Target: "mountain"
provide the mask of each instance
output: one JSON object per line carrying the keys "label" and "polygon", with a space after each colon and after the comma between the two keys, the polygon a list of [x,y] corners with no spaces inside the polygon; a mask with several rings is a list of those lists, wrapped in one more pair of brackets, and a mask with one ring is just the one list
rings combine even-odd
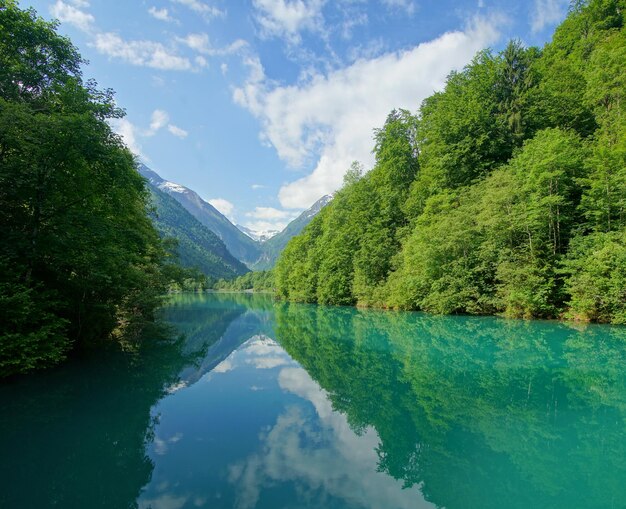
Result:
{"label": "mountain", "polygon": [[172,197],[179,203],[195,218],[223,241],[230,253],[236,258],[249,266],[253,264],[260,258],[262,253],[260,244],[241,231],[213,206],[204,200],[195,192],[181,185],[167,181],[145,165],[139,164],[139,171],[152,185]]}
{"label": "mountain", "polygon": [[229,279],[248,272],[247,267],[233,256],[219,237],[203,225],[172,197],[150,183],[149,188],[154,209],[153,221],[157,229],[162,236],[175,238],[178,242],[177,250],[180,264],[186,267],[195,267],[207,276],[217,279]]}
{"label": "mountain", "polygon": [[259,231],[253,230],[242,225],[237,224],[236,226],[244,233],[254,240],[263,243],[281,232],[278,230],[267,230]]}
{"label": "mountain", "polygon": [[[289,224],[280,232],[271,231],[257,232],[240,225],[236,226],[210,204],[204,200],[195,192],[179,184],[165,180],[147,166],[140,164],[139,171],[149,182],[152,189],[172,198],[205,227],[221,239],[232,256],[254,270],[265,270],[273,267],[278,257],[291,238],[299,234],[318,212],[332,199],[331,195],[324,196]],[[233,261],[228,261],[231,266]]]}
{"label": "mountain", "polygon": [[263,252],[259,260],[252,266],[253,270],[266,270],[273,267],[280,254],[291,239],[301,233],[304,228],[308,225],[316,214],[333,199],[333,195],[326,195],[321,198],[294,220],[288,224],[286,228],[263,243],[262,246]]}

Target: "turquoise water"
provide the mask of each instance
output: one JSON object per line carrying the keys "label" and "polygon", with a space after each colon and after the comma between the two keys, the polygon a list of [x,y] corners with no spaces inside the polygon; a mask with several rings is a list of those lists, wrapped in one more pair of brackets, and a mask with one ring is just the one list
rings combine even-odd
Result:
{"label": "turquoise water", "polygon": [[268,296],[217,295],[175,297],[163,313],[178,341],[151,341],[138,353],[97,350],[48,372],[11,380],[0,385],[0,508],[140,508],[144,509],[221,508],[615,508],[626,507],[626,327],[568,325],[552,322],[509,321],[495,318],[447,317],[275,303]]}

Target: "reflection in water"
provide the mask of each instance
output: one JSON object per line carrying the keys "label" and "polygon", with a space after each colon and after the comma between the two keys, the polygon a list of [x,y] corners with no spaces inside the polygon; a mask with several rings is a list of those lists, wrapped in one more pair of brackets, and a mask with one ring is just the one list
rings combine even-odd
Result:
{"label": "reflection in water", "polygon": [[146,444],[154,440],[155,421],[149,410],[180,382],[179,374],[187,366],[194,366],[201,361],[212,344],[221,337],[228,325],[247,310],[244,306],[203,306],[202,312],[194,306],[179,306],[177,301],[167,311],[168,319],[175,324],[188,324],[187,336],[178,341],[148,340],[138,355],[129,355],[112,348],[89,352],[57,369],[11,380],[0,386],[0,507],[13,508],[119,508],[134,507],[142,486],[149,482],[155,461],[146,455]]}
{"label": "reflection in water", "polygon": [[152,509],[223,508],[462,508],[583,508],[626,507],[626,328],[601,326],[577,328],[557,323],[508,321],[491,318],[446,317],[274,303],[267,296],[219,295],[178,295],[164,311],[164,318],[184,336],[177,342],[150,341],[136,357],[115,350],[93,352],[56,370],[11,381],[0,386],[0,507],[127,508]]}
{"label": "reflection in water", "polygon": [[378,437],[374,429],[370,427],[357,434],[350,427],[344,415],[333,411],[325,393],[309,376],[305,370],[299,367],[285,367],[279,372],[278,379],[280,387],[311,403],[315,413],[304,411],[300,405],[289,406],[278,417],[275,425],[262,435],[260,450],[244,460],[231,466],[230,481],[235,483],[239,492],[236,508],[247,509],[258,506],[261,492],[279,483],[297,483],[299,498],[307,501],[307,507],[332,507],[339,500],[342,506],[370,508],[413,508],[430,506],[425,503],[419,503],[421,497],[413,490],[401,490],[401,484],[376,470],[376,448]]}
{"label": "reflection in water", "polygon": [[440,507],[456,508],[517,507],[626,507],[626,465],[625,444],[626,378],[624,372],[626,328],[592,327],[577,330],[558,323],[507,321],[490,318],[434,317],[417,314],[368,312],[307,306],[285,305],[276,310],[277,339],[327,393],[334,408],[345,414],[354,430],[376,429],[381,440],[377,448],[379,468],[409,486],[420,486],[425,498]]}

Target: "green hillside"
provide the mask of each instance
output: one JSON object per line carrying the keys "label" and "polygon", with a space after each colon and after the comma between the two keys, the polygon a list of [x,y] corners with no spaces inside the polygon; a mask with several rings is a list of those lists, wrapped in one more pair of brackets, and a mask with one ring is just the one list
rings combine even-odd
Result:
{"label": "green hillside", "polygon": [[241,231],[213,206],[201,198],[196,192],[181,185],[167,181],[145,165],[139,165],[139,172],[149,181],[152,186],[157,188],[171,196],[202,224],[222,240],[231,254],[237,259],[250,266],[258,260],[261,254],[260,244]]}
{"label": "green hillside", "polygon": [[444,90],[424,100],[417,114],[395,110],[375,135],[375,167],[364,176],[357,170],[348,173],[344,187],[299,236],[291,241],[280,258],[275,273],[278,293],[286,299],[329,304],[355,304],[419,310],[438,313],[504,314],[514,317],[567,317],[592,321],[626,323],[626,8],[625,0],[596,0],[573,3],[567,18],[544,48],[526,48],[514,40],[500,54],[482,50],[464,70],[450,74]]}
{"label": "green hillside", "polygon": [[320,199],[309,208],[288,224],[282,231],[261,244],[262,253],[261,258],[251,267],[255,270],[267,270],[273,268],[277,260],[284,249],[292,238],[300,234],[322,208],[330,202],[333,196],[327,195]]}
{"label": "green hillside", "polygon": [[248,269],[231,254],[219,237],[209,230],[196,219],[179,203],[172,197],[155,187],[150,185],[151,200],[155,210],[153,221],[160,234],[164,237],[176,239],[177,245],[178,262],[185,267],[196,268],[208,277],[216,279],[229,279],[247,273]]}

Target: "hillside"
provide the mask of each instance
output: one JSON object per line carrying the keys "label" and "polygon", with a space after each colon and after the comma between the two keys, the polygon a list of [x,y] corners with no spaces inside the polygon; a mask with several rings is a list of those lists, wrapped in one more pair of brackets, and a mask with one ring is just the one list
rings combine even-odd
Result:
{"label": "hillside", "polygon": [[176,239],[178,244],[176,251],[179,257],[179,263],[185,267],[196,268],[208,277],[216,279],[229,279],[246,273],[248,269],[230,253],[219,237],[203,225],[172,197],[150,184],[151,200],[156,212],[152,215],[154,224],[162,236]]}
{"label": "hillside", "polygon": [[309,209],[305,211],[292,221],[280,232],[262,243],[262,253],[261,258],[251,267],[255,270],[265,270],[273,268],[278,258],[290,240],[301,233],[302,231],[312,220],[332,199],[332,195],[325,195],[312,205]]}
{"label": "hillside", "polygon": [[[228,250],[235,258],[254,270],[265,270],[273,267],[280,254],[291,238],[299,234],[303,229],[324,206],[331,200],[331,196],[324,196],[294,220],[288,224],[286,228],[279,233],[267,232],[262,236],[255,239],[255,233],[244,227],[235,225],[210,204],[202,199],[196,192],[181,185],[166,180],[142,163],[139,167],[140,173],[148,180],[152,188],[160,191],[171,197],[211,232],[217,235],[223,242]],[[231,276],[220,276],[226,278]]]}
{"label": "hillside", "polygon": [[222,240],[231,254],[246,265],[250,265],[257,261],[261,254],[260,245],[242,232],[222,214],[210,204],[202,199],[197,193],[181,185],[167,181],[145,165],[139,165],[139,172],[155,187],[166,193],[178,202],[194,217]]}
{"label": "hillside", "polygon": [[375,167],[364,176],[352,171],[335,197],[284,250],[274,271],[279,296],[296,301],[412,309],[437,313],[502,314],[512,317],[566,317],[587,321],[626,323],[626,59],[626,9],[623,1],[574,2],[567,17],[544,49],[526,47],[514,40],[499,54],[484,49],[462,71],[450,73],[444,90],[424,100],[417,114],[395,110],[374,136]]}

